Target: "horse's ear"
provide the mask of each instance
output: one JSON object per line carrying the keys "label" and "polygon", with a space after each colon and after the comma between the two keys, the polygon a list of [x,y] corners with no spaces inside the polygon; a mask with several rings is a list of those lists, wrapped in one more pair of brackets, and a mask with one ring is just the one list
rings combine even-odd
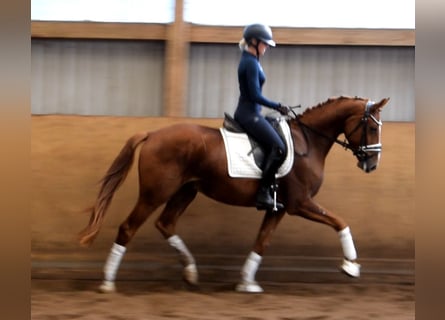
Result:
{"label": "horse's ear", "polygon": [[383,98],[380,102],[376,103],[372,106],[373,111],[377,111],[380,112],[383,107],[387,104],[390,99],[389,97],[387,98]]}

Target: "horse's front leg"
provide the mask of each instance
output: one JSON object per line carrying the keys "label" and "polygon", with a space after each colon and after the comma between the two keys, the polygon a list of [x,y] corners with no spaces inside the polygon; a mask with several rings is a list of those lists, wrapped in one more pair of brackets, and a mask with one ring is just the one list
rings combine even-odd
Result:
{"label": "horse's front leg", "polygon": [[274,212],[273,210],[268,210],[265,215],[254,246],[252,251],[247,258],[241,272],[241,281],[236,287],[236,291],[241,292],[258,293],[264,291],[255,280],[255,276],[262,259],[262,256],[266,248],[269,246],[271,237],[273,232],[284,215],[285,211]]}
{"label": "horse's front leg", "polygon": [[[311,200],[307,200],[298,210],[296,214],[310,220],[318,222],[331,226],[338,233],[344,257],[342,264],[340,267],[343,272],[352,277],[360,277],[360,264],[356,263],[357,258],[357,254],[350,229],[346,222],[341,218],[335,215],[331,212],[323,208]],[[289,214],[293,214],[290,210]]]}

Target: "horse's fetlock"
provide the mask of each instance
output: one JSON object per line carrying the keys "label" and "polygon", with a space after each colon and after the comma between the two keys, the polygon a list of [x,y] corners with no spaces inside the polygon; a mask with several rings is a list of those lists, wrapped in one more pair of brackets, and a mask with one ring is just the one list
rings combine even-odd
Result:
{"label": "horse's fetlock", "polygon": [[129,225],[126,223],[122,224],[121,224],[119,228],[119,233],[122,234],[128,234],[130,229]]}
{"label": "horse's fetlock", "polygon": [[120,225],[118,233],[118,236],[116,240],[117,243],[128,243],[129,239],[131,239],[132,235],[133,235],[134,231],[132,231],[130,227],[127,223],[122,223],[124,224]]}
{"label": "horse's fetlock", "polygon": [[167,237],[171,236],[171,232],[168,229],[166,225],[165,226],[161,219],[157,219],[154,224],[156,228],[163,236],[167,238]]}
{"label": "horse's fetlock", "polygon": [[154,224],[156,228],[157,229],[161,232],[164,232],[165,230],[166,229],[161,220],[157,219],[159,220],[156,220]]}

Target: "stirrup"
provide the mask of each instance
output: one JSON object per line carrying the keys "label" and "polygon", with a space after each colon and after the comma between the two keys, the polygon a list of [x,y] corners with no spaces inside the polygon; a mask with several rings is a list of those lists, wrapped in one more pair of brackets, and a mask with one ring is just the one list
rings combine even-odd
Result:
{"label": "stirrup", "polygon": [[[277,193],[278,185],[274,182],[271,187],[271,188],[273,191],[273,200],[272,198],[273,203],[259,202],[258,203],[258,199],[256,203],[256,208],[259,210],[267,210],[271,209],[271,210],[276,212],[276,211],[284,209],[284,205],[283,204],[278,202],[277,199]],[[269,194],[268,194],[269,196],[271,195]]]}
{"label": "stirrup", "polygon": [[284,205],[278,202],[271,206],[270,206],[265,203],[257,203],[256,205],[256,209],[261,211],[263,210],[267,210],[272,209],[272,211],[278,211],[284,209]]}
{"label": "stirrup", "polygon": [[[274,183],[272,184],[273,198],[273,206],[272,210],[274,211],[278,211],[278,209],[284,209],[284,205],[280,203],[277,202],[277,196],[278,184],[276,183],[276,179],[274,179]],[[281,208],[278,208],[279,207]]]}

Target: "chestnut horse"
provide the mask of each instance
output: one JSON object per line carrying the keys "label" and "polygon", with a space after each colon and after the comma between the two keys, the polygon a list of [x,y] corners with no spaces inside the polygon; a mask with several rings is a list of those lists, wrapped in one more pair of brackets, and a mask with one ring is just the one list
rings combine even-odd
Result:
{"label": "chestnut horse", "polygon": [[[121,225],[104,267],[104,280],[100,287],[101,292],[115,291],[115,277],[126,248],[138,229],[158,206],[166,204],[155,225],[168,242],[178,253],[184,268],[184,280],[191,284],[198,283],[198,274],[195,259],[175,230],[178,219],[199,192],[213,199],[226,204],[249,207],[255,206],[255,197],[259,183],[258,179],[229,177],[225,148],[222,136],[218,129],[192,124],[176,124],[156,131],[138,133],[130,137],[102,179],[100,191],[91,212],[89,224],[80,234],[80,244],[89,246],[98,234],[108,207],[115,192],[126,177],[134,161],[135,150],[140,145],[139,164],[139,196],[134,208]],[[380,160],[381,146],[381,128],[380,111],[390,98],[385,98],[376,103],[364,98],[343,96],[329,99],[297,115],[292,112],[287,116],[295,151],[293,167],[288,174],[278,180],[277,199],[284,204],[284,209],[279,211],[267,210],[253,247],[241,271],[241,280],[235,290],[245,292],[263,292],[254,278],[272,234],[285,213],[301,217],[331,226],[338,234],[344,256],[340,270],[353,277],[360,277],[360,265],[356,262],[357,256],[349,226],[343,219],[317,204],[313,199],[322,184],[325,159],[335,142],[352,151],[358,162],[358,167],[367,173],[376,169]],[[339,134],[344,134],[345,141],[338,140]]]}

